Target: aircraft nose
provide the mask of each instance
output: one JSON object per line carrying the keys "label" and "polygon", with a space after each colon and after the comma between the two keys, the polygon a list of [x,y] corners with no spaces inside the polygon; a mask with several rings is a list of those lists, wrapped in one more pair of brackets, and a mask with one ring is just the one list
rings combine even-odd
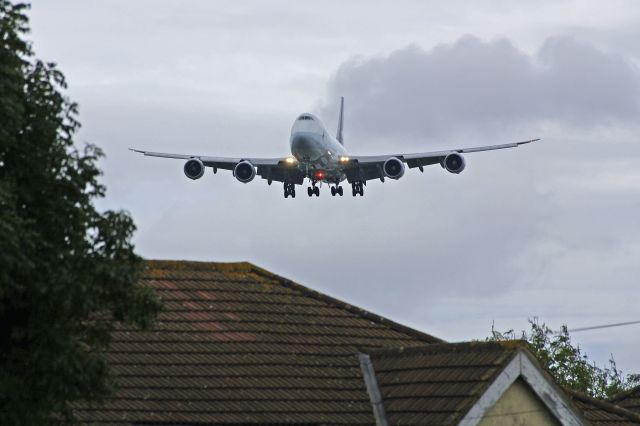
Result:
{"label": "aircraft nose", "polygon": [[312,135],[307,135],[298,133],[292,136],[291,145],[292,153],[298,158],[311,158],[315,157],[316,145],[315,141]]}
{"label": "aircraft nose", "polygon": [[307,150],[313,147],[313,142],[310,137],[300,134],[298,134],[293,136],[292,145],[297,148],[303,150]]}

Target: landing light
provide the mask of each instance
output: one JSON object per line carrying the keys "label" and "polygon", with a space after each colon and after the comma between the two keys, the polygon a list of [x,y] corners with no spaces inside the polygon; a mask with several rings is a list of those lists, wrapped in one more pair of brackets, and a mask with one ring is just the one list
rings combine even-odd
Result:
{"label": "landing light", "polygon": [[348,156],[341,156],[339,159],[340,162],[345,163],[350,161],[348,160],[350,160]]}
{"label": "landing light", "polygon": [[288,164],[294,164],[296,160],[296,159],[292,157],[289,157],[285,159],[285,162]]}

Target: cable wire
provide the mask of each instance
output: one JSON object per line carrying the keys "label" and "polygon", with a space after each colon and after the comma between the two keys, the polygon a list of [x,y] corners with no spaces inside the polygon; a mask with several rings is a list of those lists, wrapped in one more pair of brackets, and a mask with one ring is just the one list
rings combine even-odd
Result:
{"label": "cable wire", "polygon": [[584,327],[569,329],[568,332],[572,332],[570,333],[576,332],[592,330],[600,329],[617,327],[638,324],[640,324],[640,320],[635,320],[637,321],[632,321],[617,323],[608,324],[592,326]]}

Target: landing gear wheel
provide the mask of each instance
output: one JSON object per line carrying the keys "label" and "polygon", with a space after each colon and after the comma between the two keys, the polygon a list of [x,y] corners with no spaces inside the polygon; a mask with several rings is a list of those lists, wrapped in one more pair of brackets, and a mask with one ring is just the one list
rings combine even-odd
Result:
{"label": "landing gear wheel", "polygon": [[336,191],[337,192],[335,187],[331,187],[331,195],[334,196],[336,195]]}
{"label": "landing gear wheel", "polygon": [[319,186],[318,188],[317,186],[313,188],[313,192],[318,198],[320,194]]}
{"label": "landing gear wheel", "polygon": [[336,194],[337,193],[341,196],[343,196],[343,188],[340,186],[338,186],[336,190]]}
{"label": "landing gear wheel", "polygon": [[355,197],[357,195],[363,196],[364,190],[363,188],[364,186],[362,182],[353,182],[352,185],[352,195]]}
{"label": "landing gear wheel", "polygon": [[294,184],[286,183],[284,185],[284,198],[288,198],[290,196],[293,198],[295,198],[295,186]]}
{"label": "landing gear wheel", "polygon": [[307,192],[309,197],[312,197],[314,193],[314,191],[312,187],[308,187]]}

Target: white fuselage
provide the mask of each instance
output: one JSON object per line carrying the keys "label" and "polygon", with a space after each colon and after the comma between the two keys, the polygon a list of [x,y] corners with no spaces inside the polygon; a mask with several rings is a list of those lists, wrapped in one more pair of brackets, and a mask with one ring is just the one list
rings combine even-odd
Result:
{"label": "white fuselage", "polygon": [[298,167],[306,173],[308,177],[323,181],[338,182],[344,180],[344,174],[339,166],[347,156],[347,152],[342,144],[328,132],[320,119],[313,114],[303,113],[296,119],[292,127],[290,141],[292,154],[298,162]]}

